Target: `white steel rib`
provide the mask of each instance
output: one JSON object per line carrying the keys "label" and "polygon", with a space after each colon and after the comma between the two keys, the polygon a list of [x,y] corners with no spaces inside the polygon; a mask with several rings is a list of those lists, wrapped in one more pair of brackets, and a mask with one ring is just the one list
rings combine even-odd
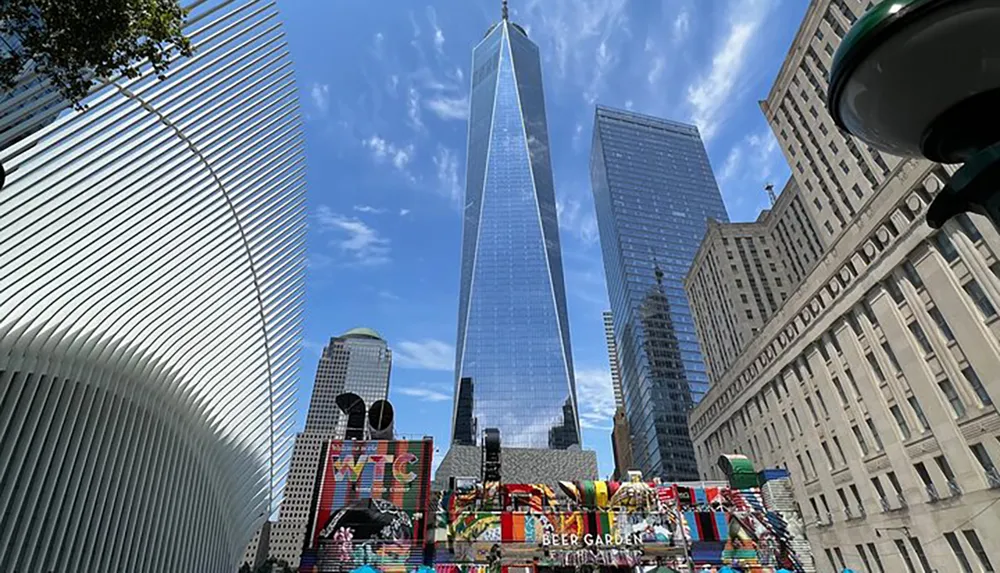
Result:
{"label": "white steel rib", "polygon": [[[119,78],[91,92],[85,112],[69,110],[44,127],[18,131],[18,140],[0,152],[8,180],[0,193],[0,563],[16,571],[216,572],[234,569],[255,529],[278,508],[281,477],[289,456],[303,289],[305,212],[303,141],[295,80],[274,2],[211,0],[193,3],[186,31],[195,46],[195,56],[175,61],[162,81],[148,70],[136,79]],[[10,125],[42,104],[14,105],[1,102],[0,125]],[[53,94],[44,82],[34,82],[18,101],[52,103]]]}

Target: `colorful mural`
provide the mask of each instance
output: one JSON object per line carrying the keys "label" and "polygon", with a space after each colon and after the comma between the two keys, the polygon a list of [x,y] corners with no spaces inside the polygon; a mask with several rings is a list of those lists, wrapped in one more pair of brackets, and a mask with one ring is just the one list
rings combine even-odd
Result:
{"label": "colorful mural", "polygon": [[747,572],[803,571],[802,563],[791,547],[791,535],[781,513],[766,509],[760,488],[698,487],[642,481],[634,477],[625,483],[603,481],[563,482],[559,484],[565,498],[560,502],[548,487],[537,485],[503,486],[511,491],[532,492],[530,508],[514,508],[506,495],[486,497],[481,489],[444,493],[439,502],[434,560],[438,566],[534,567],[591,565],[628,567],[662,565],[680,569],[731,566]]}
{"label": "colorful mural", "polygon": [[313,501],[314,517],[307,533],[308,545],[303,552],[299,569],[300,573],[320,573],[348,571],[363,565],[373,565],[384,571],[407,571],[423,563],[427,529],[426,518],[430,509],[430,473],[433,449],[431,440],[411,441],[377,441],[349,440],[327,442],[321,460],[317,492]]}

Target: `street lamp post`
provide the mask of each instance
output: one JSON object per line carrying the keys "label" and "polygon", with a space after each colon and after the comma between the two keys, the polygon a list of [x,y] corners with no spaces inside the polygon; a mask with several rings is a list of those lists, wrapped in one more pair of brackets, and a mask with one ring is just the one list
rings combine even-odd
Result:
{"label": "street lamp post", "polygon": [[926,221],[935,229],[957,214],[971,211],[985,215],[1000,229],[1000,33],[1000,0],[885,0],[859,18],[837,49],[831,70],[827,106],[837,126],[879,150],[902,157],[922,157],[939,163],[964,164],[929,206]]}

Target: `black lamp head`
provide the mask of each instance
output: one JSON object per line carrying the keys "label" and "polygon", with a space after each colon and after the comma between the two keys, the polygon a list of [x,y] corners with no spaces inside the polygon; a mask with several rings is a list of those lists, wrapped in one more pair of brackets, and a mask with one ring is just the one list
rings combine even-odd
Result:
{"label": "black lamp head", "polygon": [[1000,140],[1000,115],[995,111],[1000,103],[1000,5],[997,0],[884,0],[860,18],[845,37],[834,57],[829,82],[828,109],[837,126],[880,150],[897,156],[922,157],[945,163],[963,162],[980,150]]}

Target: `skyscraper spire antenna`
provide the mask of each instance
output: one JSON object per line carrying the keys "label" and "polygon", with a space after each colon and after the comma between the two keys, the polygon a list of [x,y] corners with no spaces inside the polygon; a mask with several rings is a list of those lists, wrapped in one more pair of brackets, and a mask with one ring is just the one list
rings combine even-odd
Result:
{"label": "skyscraper spire antenna", "polygon": [[508,21],[508,0],[502,0],[502,20],[506,21],[507,19]]}

